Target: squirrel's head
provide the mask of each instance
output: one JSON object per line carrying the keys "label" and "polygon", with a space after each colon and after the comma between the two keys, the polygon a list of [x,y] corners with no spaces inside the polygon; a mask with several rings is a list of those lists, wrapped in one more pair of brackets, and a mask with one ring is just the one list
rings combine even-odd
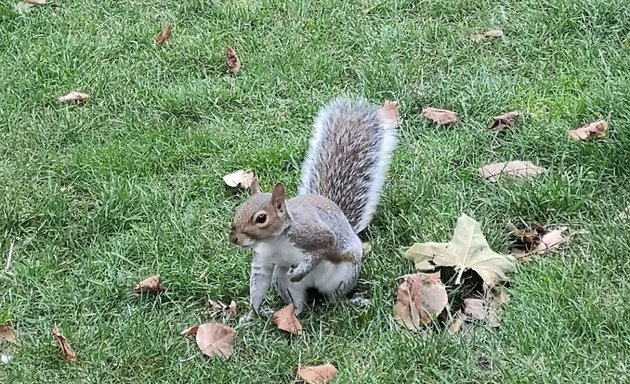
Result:
{"label": "squirrel's head", "polygon": [[242,247],[252,247],[258,242],[270,239],[282,232],[284,228],[287,216],[285,193],[283,185],[278,182],[271,193],[262,193],[257,179],[254,179],[250,188],[250,197],[236,209],[231,225],[229,240],[233,243]]}

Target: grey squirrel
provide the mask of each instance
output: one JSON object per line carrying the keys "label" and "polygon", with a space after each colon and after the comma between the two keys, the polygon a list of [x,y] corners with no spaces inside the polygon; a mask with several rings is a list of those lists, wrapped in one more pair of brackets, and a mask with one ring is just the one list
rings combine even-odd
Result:
{"label": "grey squirrel", "polygon": [[239,246],[253,249],[250,280],[250,306],[254,312],[261,313],[260,307],[271,283],[285,304],[293,303],[295,315],[300,314],[306,302],[308,288],[316,288],[326,299],[333,300],[347,294],[355,287],[362,267],[363,249],[358,234],[368,226],[376,209],[391,157],[397,142],[398,111],[395,102],[386,102],[380,107],[361,99],[336,98],[319,111],[314,123],[307,153],[303,164],[298,195],[287,200],[282,183],[276,184],[271,193],[262,193],[257,179],[252,183],[249,198],[235,210],[230,231],[230,241]]}

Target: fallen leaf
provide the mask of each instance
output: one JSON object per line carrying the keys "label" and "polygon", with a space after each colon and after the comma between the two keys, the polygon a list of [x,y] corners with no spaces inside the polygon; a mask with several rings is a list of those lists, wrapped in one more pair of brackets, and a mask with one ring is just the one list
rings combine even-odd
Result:
{"label": "fallen leaf", "polygon": [[400,324],[411,330],[416,331],[420,329],[420,325],[426,326],[438,315],[442,312],[448,303],[448,299],[445,286],[440,279],[440,272],[436,272],[431,274],[421,273],[403,276],[404,280],[398,288],[398,294],[393,310],[395,320]]}
{"label": "fallen leaf", "polygon": [[199,328],[198,326],[192,326],[194,327],[189,327],[181,331],[180,334],[181,335],[185,337],[196,336]]}
{"label": "fallen leaf", "polygon": [[323,384],[328,383],[336,377],[337,371],[333,364],[326,364],[315,366],[305,366],[299,369],[298,370],[298,374],[301,380],[302,380],[307,384]]}
{"label": "fallen leaf", "polygon": [[466,318],[466,317],[461,311],[457,311],[453,317],[453,319],[450,325],[449,326],[449,333],[454,334],[459,332],[464,324],[465,324]]}
{"label": "fallen leaf", "polygon": [[497,116],[493,117],[489,125],[489,129],[494,131],[499,132],[512,125],[517,121],[519,114],[517,111],[513,111]]}
{"label": "fallen leaf", "polygon": [[529,261],[535,259],[539,255],[554,250],[568,239],[564,236],[564,232],[569,228],[565,227],[562,227],[555,230],[550,231],[544,234],[540,240],[539,244],[529,252],[523,250],[515,249],[512,252],[518,261]]}
{"label": "fallen leaf", "polygon": [[497,182],[502,177],[511,178],[515,180],[531,180],[536,176],[545,172],[546,168],[539,167],[528,161],[509,161],[511,162],[494,163],[486,165],[479,169],[479,176],[491,182]]}
{"label": "fallen leaf", "polygon": [[400,122],[398,112],[397,103],[392,101],[386,101],[380,109],[381,116],[386,120],[394,127],[398,126]]}
{"label": "fallen leaf", "polygon": [[428,119],[440,125],[454,123],[458,121],[458,117],[456,113],[448,110],[429,107],[427,107],[422,110],[422,115]]}
{"label": "fallen leaf", "polygon": [[285,331],[292,334],[298,335],[302,335],[302,328],[301,324],[294,314],[294,309],[293,304],[290,304],[275,312],[272,317],[274,322],[277,326],[278,329]]}
{"label": "fallen leaf", "polygon": [[23,0],[23,3],[27,4],[36,5],[44,5],[46,2],[46,0]]}
{"label": "fallen leaf", "polygon": [[66,103],[84,104],[89,98],[89,95],[80,92],[74,91],[73,91],[65,95],[58,98],[59,102]]}
{"label": "fallen leaf", "polygon": [[170,25],[166,24],[162,29],[155,37],[154,39],[157,46],[161,46],[170,38],[172,33],[172,29]]}
{"label": "fallen leaf", "polygon": [[236,332],[233,328],[217,323],[206,323],[199,326],[196,335],[196,342],[201,352],[207,356],[212,357],[216,355],[221,355],[228,359],[232,354],[232,349]]}
{"label": "fallen leaf", "polygon": [[241,63],[235,51],[232,47],[227,47],[226,50],[226,59],[228,70],[230,73],[235,75],[239,72],[240,72],[241,67]]}
{"label": "fallen leaf", "polygon": [[499,327],[499,322],[497,314],[496,309],[489,305],[482,299],[475,299],[469,298],[464,300],[464,313],[469,316],[475,319],[486,322],[493,327]]}
{"label": "fallen leaf", "polygon": [[605,136],[608,129],[608,123],[604,120],[599,120],[594,122],[577,129],[568,131],[570,136],[573,140],[597,139],[602,138]]}
{"label": "fallen leaf", "polygon": [[133,288],[134,293],[145,293],[149,292],[154,293],[159,293],[165,291],[165,288],[160,285],[160,275],[156,275],[145,279]]}
{"label": "fallen leaf", "polygon": [[530,251],[536,247],[537,247],[546,231],[545,228],[539,225],[535,225],[534,227],[527,229],[518,229],[509,223],[508,228],[510,232],[510,236],[514,239],[514,248],[523,248],[527,251]]}
{"label": "fallen leaf", "polygon": [[484,281],[487,285],[491,287],[502,281],[508,280],[506,273],[515,270],[515,258],[510,255],[504,255],[493,252],[482,232],[480,224],[469,216],[462,214],[457,221],[452,240],[448,243],[415,243],[405,253],[405,257],[414,262],[416,270],[432,270],[437,266],[453,266],[458,272],[455,284],[460,284],[463,272],[468,269],[474,270]]}
{"label": "fallen leaf", "polygon": [[0,341],[4,340],[5,341],[12,344],[17,344],[17,341],[15,333],[11,326],[0,326]]}
{"label": "fallen leaf", "polygon": [[74,362],[76,360],[75,353],[66,339],[61,333],[58,328],[53,328],[52,333],[60,348],[65,359],[70,362]]}
{"label": "fallen leaf", "polygon": [[245,189],[249,188],[252,183],[254,179],[254,173],[249,170],[238,170],[223,177],[223,181],[230,187],[235,188],[239,187]]}
{"label": "fallen leaf", "polygon": [[496,29],[492,29],[482,33],[479,32],[475,32],[471,34],[471,39],[476,42],[480,42],[484,40],[489,40],[499,38],[503,36],[503,31],[501,30]]}
{"label": "fallen leaf", "polygon": [[236,304],[233,300],[229,303],[218,301],[209,300],[209,304],[211,305],[212,309],[212,316],[223,315],[230,317],[236,317]]}

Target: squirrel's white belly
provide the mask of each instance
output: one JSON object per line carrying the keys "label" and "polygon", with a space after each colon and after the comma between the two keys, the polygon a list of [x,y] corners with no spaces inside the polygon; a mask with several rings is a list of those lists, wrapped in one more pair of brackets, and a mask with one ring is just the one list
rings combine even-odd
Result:
{"label": "squirrel's white belly", "polygon": [[281,241],[276,241],[272,243],[266,242],[261,242],[255,245],[255,252],[259,254],[267,265],[277,265],[285,267],[290,267],[299,264],[303,259],[303,253],[291,243],[286,240]]}

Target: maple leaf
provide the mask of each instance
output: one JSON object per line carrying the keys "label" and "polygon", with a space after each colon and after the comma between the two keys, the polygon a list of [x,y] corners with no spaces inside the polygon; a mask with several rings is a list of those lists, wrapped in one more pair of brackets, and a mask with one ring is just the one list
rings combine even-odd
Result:
{"label": "maple leaf", "polygon": [[71,92],[58,98],[59,102],[66,103],[84,104],[89,98],[89,95],[80,92],[74,91]]}
{"label": "maple leaf", "polygon": [[605,136],[608,129],[608,123],[604,120],[599,120],[594,122],[577,129],[569,131],[569,136],[574,140],[597,139],[602,138]]}
{"label": "maple leaf", "polygon": [[324,365],[312,366],[305,366],[298,369],[298,375],[305,383],[310,384],[324,384],[328,383],[334,379],[337,373],[336,368],[331,364],[322,364]]}
{"label": "maple leaf", "polygon": [[217,323],[205,323],[198,327],[196,335],[196,343],[203,354],[210,357],[217,356],[222,356],[228,359],[232,354],[232,349],[236,332],[233,328]]}
{"label": "maple leaf", "polygon": [[230,187],[235,188],[241,188],[245,189],[249,188],[254,180],[254,173],[249,170],[238,170],[234,172],[224,176],[223,179],[224,183]]}
{"label": "maple leaf", "polygon": [[491,182],[497,182],[501,177],[505,177],[517,180],[531,180],[536,176],[545,172],[546,168],[539,167],[528,161],[511,161],[509,162],[505,162],[488,164],[479,169],[479,175],[483,178]]}
{"label": "maple leaf", "polygon": [[65,336],[63,336],[58,328],[53,328],[52,333],[60,348],[65,359],[70,362],[76,362],[76,355],[74,351],[71,347]]}
{"label": "maple leaf", "polygon": [[134,293],[162,293],[166,289],[160,285],[160,276],[156,275],[145,279],[133,288]]}
{"label": "maple leaf", "polygon": [[420,323],[424,326],[430,324],[433,319],[442,312],[448,303],[448,299],[445,286],[440,279],[440,272],[430,273],[431,274],[421,273],[403,276],[404,281],[398,288],[398,294],[393,310],[396,321],[410,330],[416,331],[420,329]]}
{"label": "maple leaf", "polygon": [[172,33],[172,29],[170,25],[168,24],[162,28],[162,30],[155,36],[154,40],[157,46],[161,46],[170,38]]}
{"label": "maple leaf", "polygon": [[519,114],[517,111],[513,111],[497,116],[493,117],[489,125],[489,129],[490,129],[496,132],[499,132],[512,125],[517,121]]}
{"label": "maple leaf", "polygon": [[228,70],[231,74],[236,75],[239,71],[240,73],[241,66],[241,62],[237,55],[235,50],[231,47],[227,47],[226,50],[226,61],[228,69]]}
{"label": "maple leaf", "polygon": [[301,324],[295,315],[294,310],[293,304],[288,304],[288,305],[272,314],[272,318],[278,329],[285,331],[292,334],[298,335],[302,335],[302,328]]}
{"label": "maple leaf", "polygon": [[448,243],[415,243],[405,253],[405,257],[414,262],[416,270],[432,270],[437,266],[453,266],[458,272],[455,284],[460,284],[463,272],[468,269],[474,270],[490,288],[500,282],[508,279],[506,273],[515,270],[515,258],[510,255],[504,255],[493,252],[482,232],[480,224],[469,216],[462,214],[457,221],[452,240]]}
{"label": "maple leaf", "polygon": [[428,119],[440,125],[454,123],[458,121],[458,117],[456,113],[448,110],[429,107],[427,107],[422,110],[422,115]]}
{"label": "maple leaf", "polygon": [[9,343],[13,344],[17,344],[17,341],[15,333],[12,327],[8,326],[0,326],[0,341],[3,340]]}

